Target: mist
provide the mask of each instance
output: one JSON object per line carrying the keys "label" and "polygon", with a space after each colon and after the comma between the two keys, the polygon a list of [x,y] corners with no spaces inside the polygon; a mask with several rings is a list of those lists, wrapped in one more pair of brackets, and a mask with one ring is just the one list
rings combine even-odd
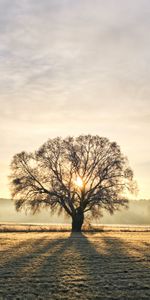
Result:
{"label": "mist", "polygon": [[[0,223],[8,222],[17,223],[39,223],[62,224],[66,224],[71,222],[71,220],[63,215],[59,216],[55,214],[56,215],[51,215],[50,211],[45,209],[41,210],[41,212],[34,215],[30,213],[26,214],[25,212],[17,212],[14,205],[13,201],[9,199],[0,199]],[[115,212],[115,214],[111,215],[106,211],[103,212],[103,217],[98,220],[97,223],[104,224],[117,224],[149,225],[150,223],[150,200],[133,200],[129,202],[129,208],[127,209],[123,208],[119,211]]]}

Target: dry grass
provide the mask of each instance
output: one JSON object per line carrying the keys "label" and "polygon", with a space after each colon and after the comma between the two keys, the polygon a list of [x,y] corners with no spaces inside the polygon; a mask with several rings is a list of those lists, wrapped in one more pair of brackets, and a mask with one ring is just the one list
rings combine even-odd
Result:
{"label": "dry grass", "polygon": [[[5,223],[0,223],[0,232],[70,232],[71,230],[71,225],[69,224],[50,224],[52,225],[46,224],[29,224],[21,223],[23,224]],[[83,231],[86,232],[107,232],[111,231],[130,232],[134,232],[132,231],[139,232],[150,232],[150,226],[148,225],[140,225],[142,226],[136,225],[100,225],[88,224],[83,226]]]}
{"label": "dry grass", "polygon": [[46,232],[20,233],[6,233],[4,232],[0,234],[1,253],[0,260],[1,265],[0,280],[1,284],[0,289],[0,299],[44,299],[64,299],[73,300],[79,298],[85,300],[104,299],[118,299],[122,300],[129,299],[150,299],[150,267],[149,260],[150,232],[104,232],[92,234],[85,234],[55,233]]}

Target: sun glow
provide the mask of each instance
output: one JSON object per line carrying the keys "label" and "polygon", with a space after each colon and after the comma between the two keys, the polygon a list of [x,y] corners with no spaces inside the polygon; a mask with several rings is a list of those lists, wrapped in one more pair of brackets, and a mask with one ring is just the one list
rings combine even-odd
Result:
{"label": "sun glow", "polygon": [[80,188],[84,187],[83,186],[83,180],[78,176],[76,180],[75,181],[75,185],[79,187]]}

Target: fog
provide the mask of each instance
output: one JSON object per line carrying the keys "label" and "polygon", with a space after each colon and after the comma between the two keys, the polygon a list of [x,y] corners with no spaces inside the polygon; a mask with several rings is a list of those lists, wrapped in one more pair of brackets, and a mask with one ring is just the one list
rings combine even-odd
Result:
{"label": "fog", "polygon": [[[98,222],[97,220],[98,223],[105,224],[118,224],[149,225],[150,223],[150,200],[133,200],[129,202],[129,208],[127,209],[122,209],[111,216],[108,212],[104,211],[103,216]],[[70,223],[70,219],[65,217],[64,215],[59,216],[55,215],[51,215],[50,211],[43,209],[40,213],[33,215],[29,213],[27,214],[24,212],[16,212],[14,204],[12,200],[4,199],[0,199],[0,221],[1,223],[5,222],[24,223],[48,223],[55,224],[53,223],[63,224]]]}

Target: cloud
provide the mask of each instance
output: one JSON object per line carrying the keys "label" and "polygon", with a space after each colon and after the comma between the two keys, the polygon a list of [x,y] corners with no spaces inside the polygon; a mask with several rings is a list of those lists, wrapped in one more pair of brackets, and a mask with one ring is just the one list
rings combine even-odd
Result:
{"label": "cloud", "polygon": [[41,0],[0,0],[0,36],[1,40],[0,49],[0,100],[1,110],[0,114],[1,138],[3,142],[3,158],[7,159],[12,154],[22,148],[27,149],[36,147],[50,136],[85,133],[97,133],[118,141],[124,148],[127,153],[135,163],[142,159],[140,149],[148,161],[150,144],[147,138],[149,130],[150,89],[149,85],[150,75],[149,65],[150,55],[150,38],[149,34],[150,20],[149,14],[150,4],[148,0],[125,1],[121,0],[75,0]]}

